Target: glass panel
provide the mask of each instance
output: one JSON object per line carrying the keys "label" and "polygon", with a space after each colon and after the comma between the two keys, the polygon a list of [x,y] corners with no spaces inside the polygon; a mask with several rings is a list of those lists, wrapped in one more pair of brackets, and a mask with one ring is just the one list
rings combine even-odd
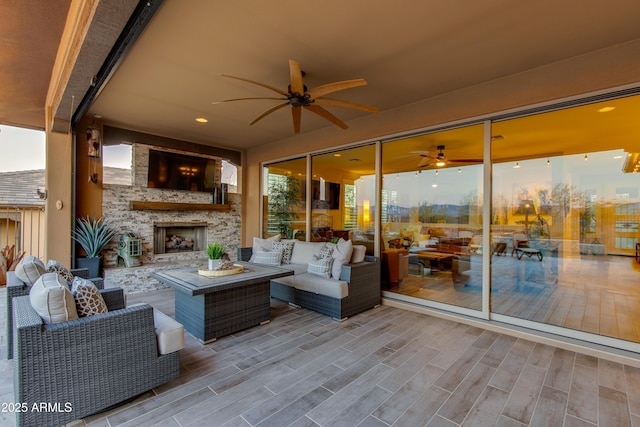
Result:
{"label": "glass panel", "polygon": [[231,163],[226,160],[222,160],[221,163],[222,167],[221,176],[221,181],[223,184],[227,184],[227,188],[229,193],[238,193],[237,177],[238,175],[237,166]]}
{"label": "glass panel", "polygon": [[340,238],[351,239],[353,243],[366,246],[368,254],[373,255],[374,247],[375,197],[376,193],[375,180],[375,145],[366,145],[318,155],[312,156],[312,196],[311,241],[335,241]]}
{"label": "glass panel", "polygon": [[298,158],[264,166],[264,186],[262,194],[264,198],[263,229],[263,238],[279,234],[284,238],[304,238],[306,215],[305,194],[306,158]]}
{"label": "glass panel", "polygon": [[103,182],[107,184],[132,185],[133,180],[132,171],[132,147],[128,144],[120,144],[118,145],[103,145]]}
{"label": "glass panel", "polygon": [[493,312],[523,319],[636,342],[640,342],[640,287],[635,286],[640,278],[637,266],[632,259],[639,237],[637,212],[640,190],[640,181],[633,171],[633,159],[637,159],[640,151],[640,122],[636,119],[640,108],[640,97],[629,97],[495,123],[492,127],[493,188],[492,193],[492,242],[507,246],[503,256],[492,256],[492,289],[491,308]]}
{"label": "glass panel", "polygon": [[390,291],[415,297],[478,310],[482,309],[482,241],[483,125],[475,125],[383,143],[382,150],[383,187],[381,197],[381,230],[383,249],[383,282]]}

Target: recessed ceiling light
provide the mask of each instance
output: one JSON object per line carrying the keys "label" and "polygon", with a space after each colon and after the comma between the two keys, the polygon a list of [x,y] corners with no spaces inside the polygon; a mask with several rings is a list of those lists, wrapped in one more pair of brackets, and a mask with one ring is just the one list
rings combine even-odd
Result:
{"label": "recessed ceiling light", "polygon": [[597,111],[602,113],[607,112],[613,111],[615,108],[616,107],[608,106],[607,107],[603,107],[597,110]]}
{"label": "recessed ceiling light", "polygon": [[208,119],[201,117],[199,117],[195,119],[197,122],[202,123],[207,123],[208,121]]}
{"label": "recessed ceiling light", "polygon": [[335,152],[334,157],[341,157],[341,154],[337,153],[336,154]]}

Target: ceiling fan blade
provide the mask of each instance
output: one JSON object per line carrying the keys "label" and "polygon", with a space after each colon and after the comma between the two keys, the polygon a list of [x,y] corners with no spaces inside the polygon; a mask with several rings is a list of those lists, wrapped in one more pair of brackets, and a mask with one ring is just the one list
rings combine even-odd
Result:
{"label": "ceiling fan blade", "polygon": [[322,97],[315,100],[315,105],[328,106],[334,106],[353,109],[364,111],[372,113],[378,113],[379,111],[377,108],[368,106],[361,104],[353,102],[336,99]]}
{"label": "ceiling fan blade", "polygon": [[213,104],[236,101],[247,100],[286,100],[286,98],[265,97],[250,97],[248,98],[240,98],[228,99],[220,101],[214,101]]}
{"label": "ceiling fan blade", "polygon": [[230,78],[246,82],[260,86],[278,93],[284,96],[287,96],[287,92],[282,91],[282,90],[272,86],[259,82],[244,78],[230,75],[223,74],[219,74],[219,76]]}
{"label": "ceiling fan blade", "polygon": [[304,94],[305,90],[304,89],[304,85],[302,79],[302,73],[299,64],[293,60],[289,60],[290,76],[290,89],[289,89],[291,93],[295,93]]}
{"label": "ceiling fan blade", "polygon": [[301,119],[302,107],[298,107],[292,106],[292,115],[294,131],[296,134],[300,132],[301,124]]}
{"label": "ceiling fan blade", "polygon": [[322,117],[343,129],[347,129],[349,127],[334,115],[322,107],[314,105],[310,105],[303,107],[310,111]]}
{"label": "ceiling fan blade", "polygon": [[315,99],[328,94],[339,91],[351,88],[356,87],[367,85],[366,80],[362,79],[356,79],[352,80],[349,80],[322,85],[309,90],[307,92],[313,100]]}
{"label": "ceiling fan blade", "polygon": [[434,160],[432,158],[428,157],[423,157],[418,164],[417,167],[424,167],[433,163]]}
{"label": "ceiling fan blade", "polygon": [[254,124],[266,116],[288,105],[288,103],[283,103],[269,109],[264,112],[257,117],[251,122],[248,124],[252,125]]}
{"label": "ceiling fan blade", "polygon": [[452,163],[483,163],[483,160],[481,159],[456,159],[454,160],[450,159],[446,159],[447,162]]}

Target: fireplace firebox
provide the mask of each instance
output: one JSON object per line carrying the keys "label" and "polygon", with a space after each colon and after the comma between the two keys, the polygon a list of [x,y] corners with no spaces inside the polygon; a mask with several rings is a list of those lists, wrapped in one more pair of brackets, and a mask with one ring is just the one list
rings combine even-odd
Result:
{"label": "fireplace firebox", "polygon": [[188,223],[170,222],[166,223],[154,223],[154,253],[157,254],[186,252],[203,251],[206,247],[207,237],[207,223],[196,223],[192,222]]}

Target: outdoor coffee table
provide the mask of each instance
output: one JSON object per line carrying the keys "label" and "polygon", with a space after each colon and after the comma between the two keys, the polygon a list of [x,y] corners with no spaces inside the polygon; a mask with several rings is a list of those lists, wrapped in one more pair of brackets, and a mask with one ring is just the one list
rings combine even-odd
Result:
{"label": "outdoor coffee table", "polygon": [[236,262],[245,268],[241,273],[218,277],[209,277],[198,274],[198,268],[168,270],[151,273],[152,277],[175,289],[175,318],[195,337],[203,343],[211,342],[220,337],[251,327],[270,322],[270,279],[293,275],[292,271],[276,267],[243,262]]}

